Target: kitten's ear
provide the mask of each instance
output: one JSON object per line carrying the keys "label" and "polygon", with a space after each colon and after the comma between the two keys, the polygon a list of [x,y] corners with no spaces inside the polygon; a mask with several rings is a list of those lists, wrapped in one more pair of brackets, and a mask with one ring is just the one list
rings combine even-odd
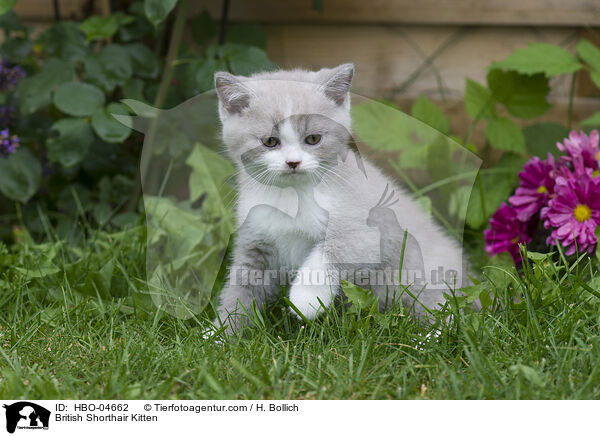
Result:
{"label": "kitten's ear", "polygon": [[325,95],[334,101],[337,105],[341,105],[344,102],[349,91],[354,73],[354,63],[346,63],[327,71],[328,75],[324,83],[323,88]]}
{"label": "kitten's ear", "polygon": [[239,78],[227,72],[217,72],[214,77],[215,79],[215,86],[219,99],[221,103],[228,113],[233,114],[238,114],[249,105],[250,97],[250,93]]}

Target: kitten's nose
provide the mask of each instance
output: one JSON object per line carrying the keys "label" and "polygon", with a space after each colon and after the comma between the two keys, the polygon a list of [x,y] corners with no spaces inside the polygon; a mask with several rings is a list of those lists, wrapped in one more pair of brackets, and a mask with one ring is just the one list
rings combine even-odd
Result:
{"label": "kitten's nose", "polygon": [[292,169],[296,169],[300,164],[302,162],[298,161],[286,161],[287,165]]}

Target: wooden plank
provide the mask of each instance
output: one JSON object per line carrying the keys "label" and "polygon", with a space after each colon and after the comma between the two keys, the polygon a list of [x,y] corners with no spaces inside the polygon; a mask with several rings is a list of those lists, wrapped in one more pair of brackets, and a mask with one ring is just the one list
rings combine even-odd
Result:
{"label": "wooden plank", "polygon": [[[18,0],[13,9],[16,14],[24,21],[54,21],[54,16],[53,0]],[[60,19],[78,19],[82,18],[86,0],[59,0]]]}
{"label": "wooden plank", "polygon": [[[465,28],[453,26],[414,26],[396,25],[392,26],[370,25],[352,26],[319,24],[315,25],[266,25],[267,41],[267,52],[270,58],[283,68],[303,67],[310,69],[329,67],[346,62],[354,62],[356,66],[356,75],[353,89],[358,93],[377,98],[415,97],[419,95],[434,97],[457,98],[463,96],[465,79],[469,77],[481,83],[486,81],[487,68],[492,61],[503,59],[514,50],[535,41],[559,44],[572,51],[579,36],[579,30],[570,28],[491,27],[477,28]],[[554,97],[567,97],[569,90],[569,77],[559,77],[553,80],[552,88]],[[425,60],[437,52],[429,65],[423,67]]]}
{"label": "wooden plank", "polygon": [[[323,0],[323,11],[319,12],[313,8],[313,0],[241,0],[231,2],[230,13],[231,20],[281,24],[334,22],[341,23],[401,23],[424,24],[516,25],[562,26],[600,26],[600,2],[596,0],[413,0]],[[191,3],[190,8],[193,14],[206,8],[215,17],[219,17],[221,12],[221,1],[207,0],[198,0]]]}

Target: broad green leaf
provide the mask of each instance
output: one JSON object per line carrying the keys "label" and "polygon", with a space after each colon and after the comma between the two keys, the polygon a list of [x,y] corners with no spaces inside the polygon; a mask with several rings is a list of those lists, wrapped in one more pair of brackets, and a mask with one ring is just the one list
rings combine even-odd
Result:
{"label": "broad green leaf", "polygon": [[595,85],[599,88],[600,88],[600,72],[596,71],[592,71],[590,74],[590,76]]}
{"label": "broad green leaf", "polygon": [[217,48],[218,54],[230,67],[232,73],[239,75],[249,75],[257,72],[273,70],[278,67],[268,59],[266,53],[258,47],[246,46],[238,44],[225,44]]}
{"label": "broad green leaf", "polygon": [[[597,243],[596,249],[595,251],[595,255],[598,261],[600,261],[600,243]],[[597,226],[594,231],[597,241],[600,241],[600,226]]]}
{"label": "broad green leaf", "polygon": [[211,227],[204,220],[201,214],[193,211],[184,205],[178,205],[172,199],[157,197],[145,196],[144,199],[146,213],[148,217],[148,243],[153,244],[158,243],[164,235],[172,240],[172,261],[185,258],[190,255],[199,244],[203,241]]}
{"label": "broad green leaf", "polygon": [[547,157],[548,151],[556,157],[560,155],[560,152],[556,146],[556,143],[562,140],[569,135],[569,129],[562,125],[555,123],[545,122],[530,125],[525,127],[522,131],[525,138],[526,147],[528,152],[543,159]]}
{"label": "broad green leaf", "polygon": [[504,69],[513,70],[525,74],[543,73],[548,77],[570,73],[580,70],[582,66],[573,55],[564,49],[556,45],[545,43],[531,43],[527,47],[513,51],[504,61],[493,62],[490,67],[493,69]]}
{"label": "broad green leaf", "polygon": [[104,93],[94,85],[78,82],[68,82],[63,84],[55,91],[54,98],[54,103],[56,107],[66,114],[74,116],[91,116],[98,108],[104,104]]}
{"label": "broad green leaf", "polygon": [[0,14],[0,28],[1,28],[9,32],[12,31],[26,31],[26,27],[22,24],[19,18],[15,13],[15,12],[11,10],[3,14]]}
{"label": "broad green leaf", "polygon": [[[493,168],[480,171],[482,189],[480,192],[479,181],[475,181],[471,192],[466,215],[466,223],[473,228],[480,228],[486,224],[489,218],[508,197],[514,189],[518,181],[518,173],[527,159],[507,153],[500,160]],[[482,209],[481,196],[482,191],[485,205],[485,214]]]}
{"label": "broad green leaf", "polygon": [[373,303],[375,298],[372,292],[359,287],[351,283],[343,281],[342,285],[342,289],[344,293],[350,302],[354,306],[358,309],[367,309],[371,307]]}
{"label": "broad green leaf", "polygon": [[129,136],[131,132],[131,129],[115,119],[111,114],[128,115],[128,112],[124,105],[117,103],[111,103],[105,108],[98,108],[92,117],[91,124],[94,130],[99,137],[105,141],[111,143],[119,143],[125,141]]}
{"label": "broad green leaf", "polygon": [[144,8],[146,16],[151,23],[156,26],[162,22],[168,15],[175,6],[177,4],[177,0],[144,0]]}
{"label": "broad green leaf", "polygon": [[0,0],[0,15],[2,15],[8,12],[13,8],[16,3],[16,0]]}
{"label": "broad green leaf", "polygon": [[235,23],[227,26],[225,42],[257,47],[264,49],[266,45],[266,35],[261,25],[254,23]]}
{"label": "broad green leaf", "polygon": [[[406,149],[410,149],[411,143],[411,127],[409,122],[407,122],[407,116],[398,109],[392,106],[375,101],[370,101],[352,107],[351,111],[353,128],[359,139],[367,146],[374,149],[389,151]],[[421,157],[426,160],[426,154]]]}
{"label": "broad green leaf", "polygon": [[46,50],[49,55],[69,61],[76,61],[81,59],[87,54],[88,50],[85,43],[85,37],[79,28],[79,24],[71,21],[61,21],[53,26],[41,35],[40,41],[46,45]]}
{"label": "broad green leaf", "polygon": [[599,48],[591,42],[585,39],[581,39],[578,43],[576,47],[576,51],[580,58],[588,64],[593,71],[600,73],[600,48]]}
{"label": "broad green leaf", "polygon": [[190,201],[194,201],[204,194],[207,194],[202,205],[203,210],[214,216],[221,217],[228,217],[229,211],[225,203],[224,197],[232,192],[231,187],[226,183],[234,171],[233,165],[226,159],[217,153],[207,148],[200,144],[196,144],[186,163],[194,169],[190,178]]}
{"label": "broad green leaf", "polygon": [[413,105],[411,111],[411,115],[415,118],[444,133],[448,133],[450,123],[448,118],[443,113],[440,108],[433,103],[428,99],[420,95]]}
{"label": "broad green leaf", "polygon": [[209,58],[210,59],[203,60],[199,62],[197,68],[191,67],[190,72],[195,75],[196,93],[204,92],[213,88],[214,88],[214,74],[218,71],[227,71],[227,65],[224,60],[219,59]]}
{"label": "broad green leaf", "polygon": [[106,16],[94,15],[80,24],[80,29],[85,35],[87,41],[90,41],[100,39],[108,39],[115,35],[119,28],[118,20],[113,16]]}
{"label": "broad green leaf", "polygon": [[582,121],[581,122],[580,124],[584,126],[600,126],[600,111],[598,111],[591,116]]}
{"label": "broad green leaf", "polygon": [[38,191],[40,185],[42,174],[42,167],[37,157],[26,148],[20,147],[11,155],[7,158],[0,158],[0,192],[9,199],[25,203]]}
{"label": "broad green leaf", "polygon": [[104,47],[100,52],[98,56],[98,60],[100,63],[105,74],[114,79],[118,85],[122,85],[127,79],[131,77],[133,72],[132,61],[128,51],[122,46],[118,44],[111,44]]}
{"label": "broad green leaf", "polygon": [[105,70],[104,66],[95,55],[89,55],[82,60],[85,68],[85,80],[99,87],[106,91],[111,93],[118,84],[117,78],[107,71]]}
{"label": "broad green leaf", "polygon": [[50,58],[45,62],[44,67],[40,72],[31,76],[25,78],[19,82],[16,91],[16,96],[21,113],[28,115],[50,104],[51,100],[51,94],[54,89],[63,83],[68,82],[74,79],[74,70],[71,64],[55,58]]}
{"label": "broad green leaf", "polygon": [[8,60],[13,63],[20,63],[25,61],[30,54],[34,45],[32,41],[25,38],[18,37],[16,38],[12,38],[5,40],[1,47],[2,57],[6,60]]}
{"label": "broad green leaf", "polygon": [[47,139],[46,143],[48,150],[48,158],[52,161],[61,163],[65,167],[69,167],[81,162],[86,155],[94,138],[93,132],[88,123],[84,119],[78,118],[66,118],[58,121],[52,126],[52,130],[57,131],[59,135],[58,137],[51,137]]}
{"label": "broad green leaf", "polygon": [[157,78],[159,71],[159,66],[158,59],[154,52],[145,45],[140,43],[136,43],[123,46],[125,47],[130,56],[134,74],[140,77],[147,78]]}
{"label": "broad green leaf", "polygon": [[190,28],[192,37],[195,43],[201,45],[205,45],[217,35],[217,25],[207,11],[203,10],[202,12],[194,16],[190,20]]}
{"label": "broad green leaf", "polygon": [[495,115],[494,101],[489,91],[481,85],[467,78],[466,80],[464,100],[465,100],[465,107],[470,117],[475,120],[484,119],[492,119]]}
{"label": "broad green leaf", "polygon": [[123,96],[126,99],[131,99],[135,100],[144,101],[145,99],[143,91],[144,89],[144,81],[138,78],[129,78],[125,83],[122,88]]}
{"label": "broad green leaf", "polygon": [[78,291],[91,296],[95,296],[99,295],[102,297],[111,297],[111,285],[114,272],[114,259],[107,260],[99,269],[98,261],[102,261],[99,259],[95,262],[96,267],[90,270],[86,276],[84,284],[77,289]]}
{"label": "broad green leaf", "polygon": [[521,74],[515,71],[505,71],[494,69],[489,72],[487,76],[488,86],[495,100],[505,105],[508,111],[513,115],[520,118],[533,118],[541,115],[547,111],[551,106],[545,99],[550,89],[548,83],[548,78],[544,75],[540,73],[533,75],[527,75]]}
{"label": "broad green leaf", "polygon": [[490,120],[486,129],[486,136],[491,146],[497,149],[506,151],[525,152],[525,138],[519,126],[511,120],[507,118],[495,118]]}

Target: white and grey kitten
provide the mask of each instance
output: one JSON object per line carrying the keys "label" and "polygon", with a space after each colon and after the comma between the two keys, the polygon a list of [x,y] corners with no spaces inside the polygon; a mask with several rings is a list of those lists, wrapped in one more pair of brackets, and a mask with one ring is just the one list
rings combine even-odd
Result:
{"label": "white and grey kitten", "polygon": [[360,157],[352,140],[349,91],[354,71],[353,64],[344,64],[334,68],[312,72],[300,70],[269,72],[246,77],[220,72],[215,75],[223,140],[229,155],[238,167],[239,200],[236,211],[239,226],[228,281],[221,294],[218,315],[229,333],[236,331],[246,322],[254,304],[260,308],[280,292],[282,284],[288,285],[290,302],[308,319],[314,319],[323,308],[330,306],[341,290],[340,281],[347,280],[374,291],[383,310],[399,298],[417,314],[428,308],[434,308],[444,301],[443,293],[466,284],[460,245],[443,231],[408,194],[370,162]]}

